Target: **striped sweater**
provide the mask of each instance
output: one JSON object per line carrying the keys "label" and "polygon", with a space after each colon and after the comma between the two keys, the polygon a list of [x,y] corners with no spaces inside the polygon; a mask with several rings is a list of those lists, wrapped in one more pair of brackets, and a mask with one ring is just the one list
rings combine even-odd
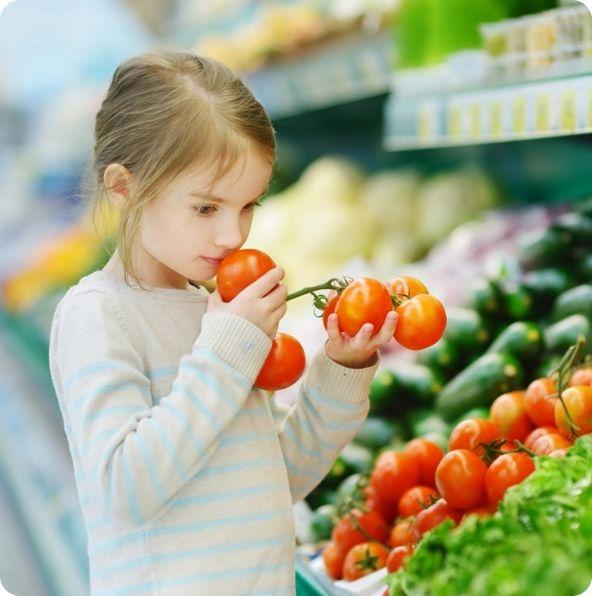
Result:
{"label": "striped sweater", "polygon": [[104,271],[96,271],[69,290],[56,309],[51,332],[50,367],[71,454],[87,534],[91,594],[96,595],[294,594],[295,542],[293,504],[307,495],[324,477],[342,448],[350,441],[367,415],[369,385],[378,364],[355,371],[332,362],[321,350],[310,363],[296,402],[291,408],[278,404],[270,395],[252,386],[272,343],[265,333],[243,318],[227,313],[206,313],[207,291],[199,287],[190,290],[133,288]]}

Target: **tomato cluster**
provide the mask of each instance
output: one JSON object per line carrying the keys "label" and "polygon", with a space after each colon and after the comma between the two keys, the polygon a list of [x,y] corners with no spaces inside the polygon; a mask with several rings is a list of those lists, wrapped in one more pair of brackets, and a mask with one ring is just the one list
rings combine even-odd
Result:
{"label": "tomato cluster", "polygon": [[442,337],[447,322],[445,310],[440,301],[430,294],[422,282],[412,277],[397,277],[386,283],[370,278],[362,278],[354,281],[343,290],[340,295],[336,294],[329,298],[323,313],[324,326],[327,327],[328,316],[334,312],[338,315],[339,330],[351,336],[355,336],[362,326],[367,323],[373,324],[375,334],[379,331],[388,313],[395,308],[399,316],[398,322],[394,335],[395,339],[403,346],[411,350],[422,350],[436,343]]}
{"label": "tomato cluster", "polygon": [[[336,312],[339,329],[351,336],[355,336],[364,324],[372,323],[374,335],[379,332],[388,313],[395,309],[399,315],[394,337],[403,346],[412,350],[420,350],[435,344],[441,337],[446,326],[446,313],[440,301],[430,294],[422,282],[412,277],[399,277],[385,283],[369,278],[361,278],[351,282],[332,280],[323,284],[294,293],[288,299],[308,294],[315,296],[315,304],[322,304],[324,324],[327,328],[329,314]],[[304,351],[296,339],[286,334],[279,333],[274,340],[268,357],[255,383],[257,387],[271,391],[285,388],[296,382],[303,373],[306,363]],[[275,262],[266,253],[253,249],[243,249],[234,252],[222,261],[217,272],[217,285],[220,295],[225,302],[233,300],[240,292],[276,266]],[[335,292],[318,302],[317,290],[334,288]]]}
{"label": "tomato cluster", "polygon": [[[592,367],[584,366],[570,374],[568,383],[559,400],[555,380],[547,377],[536,379],[523,391],[516,391],[500,395],[491,405],[489,418],[470,418],[458,423],[450,435],[447,454],[429,440],[421,438],[410,441],[402,451],[385,451],[377,458],[365,491],[364,511],[358,510],[353,514],[358,523],[342,518],[334,528],[331,539],[323,554],[328,574],[335,579],[354,579],[371,572],[364,553],[374,554],[375,568],[386,567],[390,573],[403,567],[424,534],[447,520],[458,526],[470,516],[486,517],[494,514],[508,489],[521,483],[535,471],[534,455],[563,456],[570,447],[575,436],[592,433]],[[385,526],[390,529],[385,540]],[[374,552],[381,547],[381,557]],[[391,549],[388,554],[384,550],[387,545]]]}

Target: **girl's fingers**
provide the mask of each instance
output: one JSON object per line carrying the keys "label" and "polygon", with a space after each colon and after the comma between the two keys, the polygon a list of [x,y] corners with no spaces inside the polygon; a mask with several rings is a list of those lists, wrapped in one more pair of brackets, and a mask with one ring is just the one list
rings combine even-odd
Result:
{"label": "girl's fingers", "polygon": [[336,341],[342,340],[340,331],[338,325],[338,316],[334,313],[328,316],[327,325],[327,332],[330,339]]}
{"label": "girl's fingers", "polygon": [[353,342],[355,347],[360,350],[365,349],[372,336],[374,329],[374,325],[370,323],[365,323],[360,329],[356,335]]}
{"label": "girl's fingers", "polygon": [[399,316],[395,311],[390,311],[387,315],[383,324],[379,332],[374,339],[376,340],[377,345],[382,345],[388,342],[392,338],[397,325],[398,320]]}

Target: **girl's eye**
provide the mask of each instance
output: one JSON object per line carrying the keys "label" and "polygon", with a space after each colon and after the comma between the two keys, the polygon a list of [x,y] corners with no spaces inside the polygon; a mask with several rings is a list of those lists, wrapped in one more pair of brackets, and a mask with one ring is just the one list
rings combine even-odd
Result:
{"label": "girl's eye", "polygon": [[244,208],[249,211],[255,209],[255,207],[261,206],[263,204],[259,201],[256,201],[249,204]]}
{"label": "girl's eye", "polygon": [[199,215],[206,216],[210,215],[215,212],[215,206],[211,205],[198,205],[193,207],[193,208]]}

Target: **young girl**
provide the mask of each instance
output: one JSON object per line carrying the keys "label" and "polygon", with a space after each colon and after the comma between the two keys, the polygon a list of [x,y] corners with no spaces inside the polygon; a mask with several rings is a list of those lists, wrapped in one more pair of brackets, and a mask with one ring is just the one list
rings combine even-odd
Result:
{"label": "young girl", "polygon": [[284,272],[276,267],[226,304],[198,284],[214,277],[221,259],[245,243],[258,200],[266,191],[275,159],[274,131],[263,109],[235,74],[220,64],[191,54],[161,52],[134,57],[118,67],[96,119],[94,161],[98,200],[111,202],[120,212],[117,249],[104,269],[90,274],[68,291],[56,310],[51,333],[50,366],[72,457],[88,538],[91,591],[93,595],[146,594],[187,595],[212,594],[294,594],[295,537],[292,507],[321,481],[344,446],[351,440],[367,415],[369,385],[377,366],[376,349],[392,338],[397,318],[393,312],[373,338],[371,325],[353,338],[341,336],[334,315],[330,320],[327,343],[312,360],[296,404],[290,409],[277,405],[270,395],[253,386],[286,310],[286,288],[280,283]]}

